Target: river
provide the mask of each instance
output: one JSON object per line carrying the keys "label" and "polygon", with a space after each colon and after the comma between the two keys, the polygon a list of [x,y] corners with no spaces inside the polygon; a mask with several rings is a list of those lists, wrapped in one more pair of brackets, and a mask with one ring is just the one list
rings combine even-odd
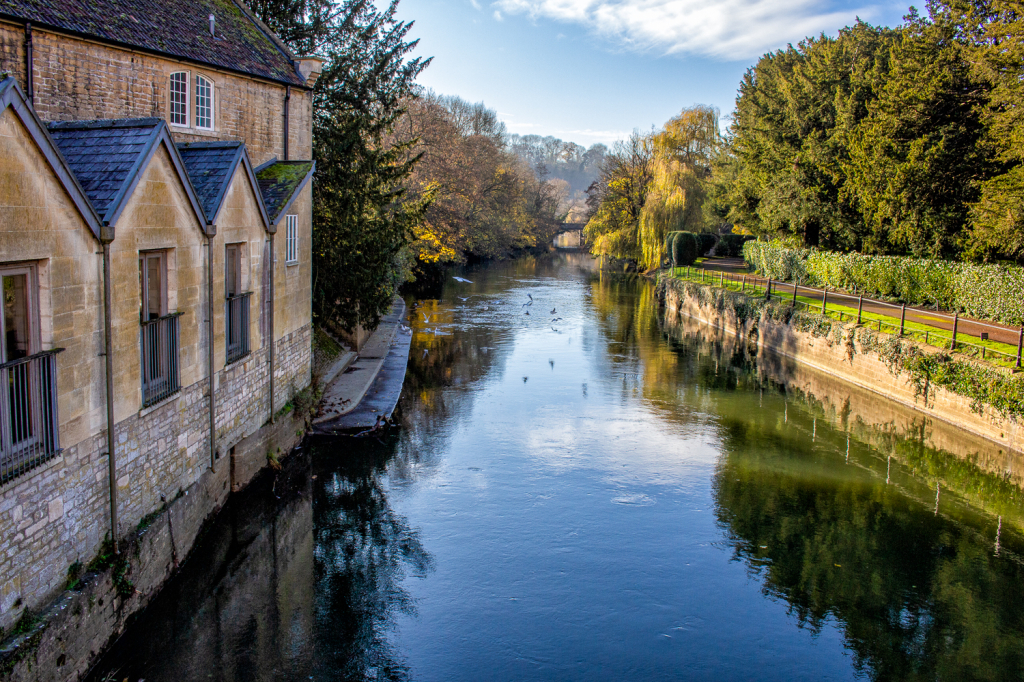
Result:
{"label": "river", "polygon": [[416,300],[413,347],[396,427],[387,437],[309,441],[276,472],[268,472],[230,502],[179,573],[94,669],[93,680],[409,680],[446,682],[496,680],[1020,680],[1024,674],[1024,526],[1016,458],[867,392],[856,390],[688,322],[666,327],[648,281],[597,274],[585,255],[563,254],[490,265],[460,273],[473,283],[446,282],[437,299]]}

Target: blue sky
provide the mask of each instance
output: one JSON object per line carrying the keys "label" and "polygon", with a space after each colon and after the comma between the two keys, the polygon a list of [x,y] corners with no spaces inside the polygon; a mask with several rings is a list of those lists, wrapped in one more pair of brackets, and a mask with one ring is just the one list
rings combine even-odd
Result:
{"label": "blue sky", "polygon": [[821,31],[832,34],[859,16],[870,23],[893,25],[899,23],[910,2],[857,3],[802,0],[484,0],[400,0],[399,18],[416,21],[410,37],[420,38],[419,54],[435,59],[418,81],[424,86],[496,109],[512,133],[551,135],[587,146],[597,142],[610,143],[637,127],[659,126],[686,106],[698,103],[716,105],[726,117],[732,110],[738,84],[744,72],[762,54]]}

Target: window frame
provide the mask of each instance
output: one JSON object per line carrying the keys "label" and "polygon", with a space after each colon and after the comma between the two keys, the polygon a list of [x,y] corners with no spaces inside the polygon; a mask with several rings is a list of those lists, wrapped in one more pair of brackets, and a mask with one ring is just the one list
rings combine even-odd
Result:
{"label": "window frame", "polygon": [[[28,347],[25,357],[30,356],[41,351],[40,293],[37,266],[32,263],[24,263],[16,264],[0,264],[0,297],[3,296],[2,277],[24,275],[26,279],[27,337]],[[6,333],[2,301],[0,301],[0,334],[4,335],[0,339],[0,364],[7,363]]]}
{"label": "window frame", "polygon": [[149,292],[148,264],[150,259],[157,259],[160,273],[160,290],[159,294],[160,310],[157,319],[169,315],[168,274],[168,252],[165,248],[156,250],[145,250],[139,252],[140,268],[140,320],[149,321],[147,306],[150,297]]}
{"label": "window frame", "polygon": [[298,246],[298,238],[297,219],[299,217],[295,214],[290,214],[286,216],[286,256],[285,261],[286,265],[293,265],[299,263]]}
{"label": "window frame", "polygon": [[[225,245],[225,271],[224,275],[225,283],[225,297],[230,298],[238,295],[242,293],[242,248],[246,245],[243,243],[232,243]],[[229,282],[230,277],[233,265],[234,283]]]}
{"label": "window frame", "polygon": [[[213,80],[204,75],[196,73],[194,79],[196,92],[194,102],[192,119],[195,129],[211,131],[215,129],[215,88]],[[205,126],[200,124],[200,106],[201,98],[199,90],[203,82],[209,87],[209,92],[208,117],[209,125]]]}
{"label": "window frame", "polygon": [[[170,74],[168,82],[169,84],[169,101],[168,117],[170,125],[185,128],[189,127],[191,108],[190,92],[191,84],[191,75],[189,71],[175,71]],[[175,94],[184,94],[184,100],[183,104],[184,110],[182,115],[181,122],[175,120]],[[175,76],[184,75],[184,89],[180,93],[176,93],[174,88],[175,80]]]}

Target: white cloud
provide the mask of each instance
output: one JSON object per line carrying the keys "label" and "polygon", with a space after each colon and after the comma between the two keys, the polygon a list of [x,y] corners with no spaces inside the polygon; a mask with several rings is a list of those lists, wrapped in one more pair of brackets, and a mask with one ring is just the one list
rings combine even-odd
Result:
{"label": "white cloud", "polygon": [[814,0],[617,0],[499,0],[493,4],[509,14],[523,14],[583,25],[600,35],[620,42],[629,49],[661,51],[668,54],[685,53],[728,59],[748,59],[822,31],[831,32],[855,20],[856,15],[867,19],[876,13],[873,6],[847,9],[843,11],[822,11],[822,2]]}
{"label": "white cloud", "polygon": [[493,14],[495,20],[500,21],[498,22],[503,21],[503,17],[500,11],[496,10],[495,10]]}
{"label": "white cloud", "polygon": [[479,4],[478,0],[470,0],[470,3],[474,9],[478,10],[478,11],[482,9],[480,4]]}
{"label": "white cloud", "polygon": [[517,122],[506,119],[512,115],[500,114],[509,132],[524,135],[532,134],[549,135],[568,141],[572,141],[585,146],[600,142],[610,146],[613,142],[627,138],[631,131],[627,130],[562,129],[555,129],[545,124],[525,122]]}

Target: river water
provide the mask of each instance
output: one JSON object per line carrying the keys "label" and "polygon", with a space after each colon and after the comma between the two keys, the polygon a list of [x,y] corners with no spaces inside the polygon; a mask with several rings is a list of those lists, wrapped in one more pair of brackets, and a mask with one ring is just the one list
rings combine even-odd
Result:
{"label": "river water", "polygon": [[1024,674],[1024,535],[1016,457],[898,406],[684,320],[670,325],[659,317],[653,286],[645,281],[598,275],[587,257],[569,254],[492,265],[461,273],[473,283],[446,282],[438,298],[416,301],[413,348],[396,428],[386,437],[309,442],[276,473],[267,473],[231,501],[176,577],[94,670],[94,680],[588,680],[1020,680]]}

